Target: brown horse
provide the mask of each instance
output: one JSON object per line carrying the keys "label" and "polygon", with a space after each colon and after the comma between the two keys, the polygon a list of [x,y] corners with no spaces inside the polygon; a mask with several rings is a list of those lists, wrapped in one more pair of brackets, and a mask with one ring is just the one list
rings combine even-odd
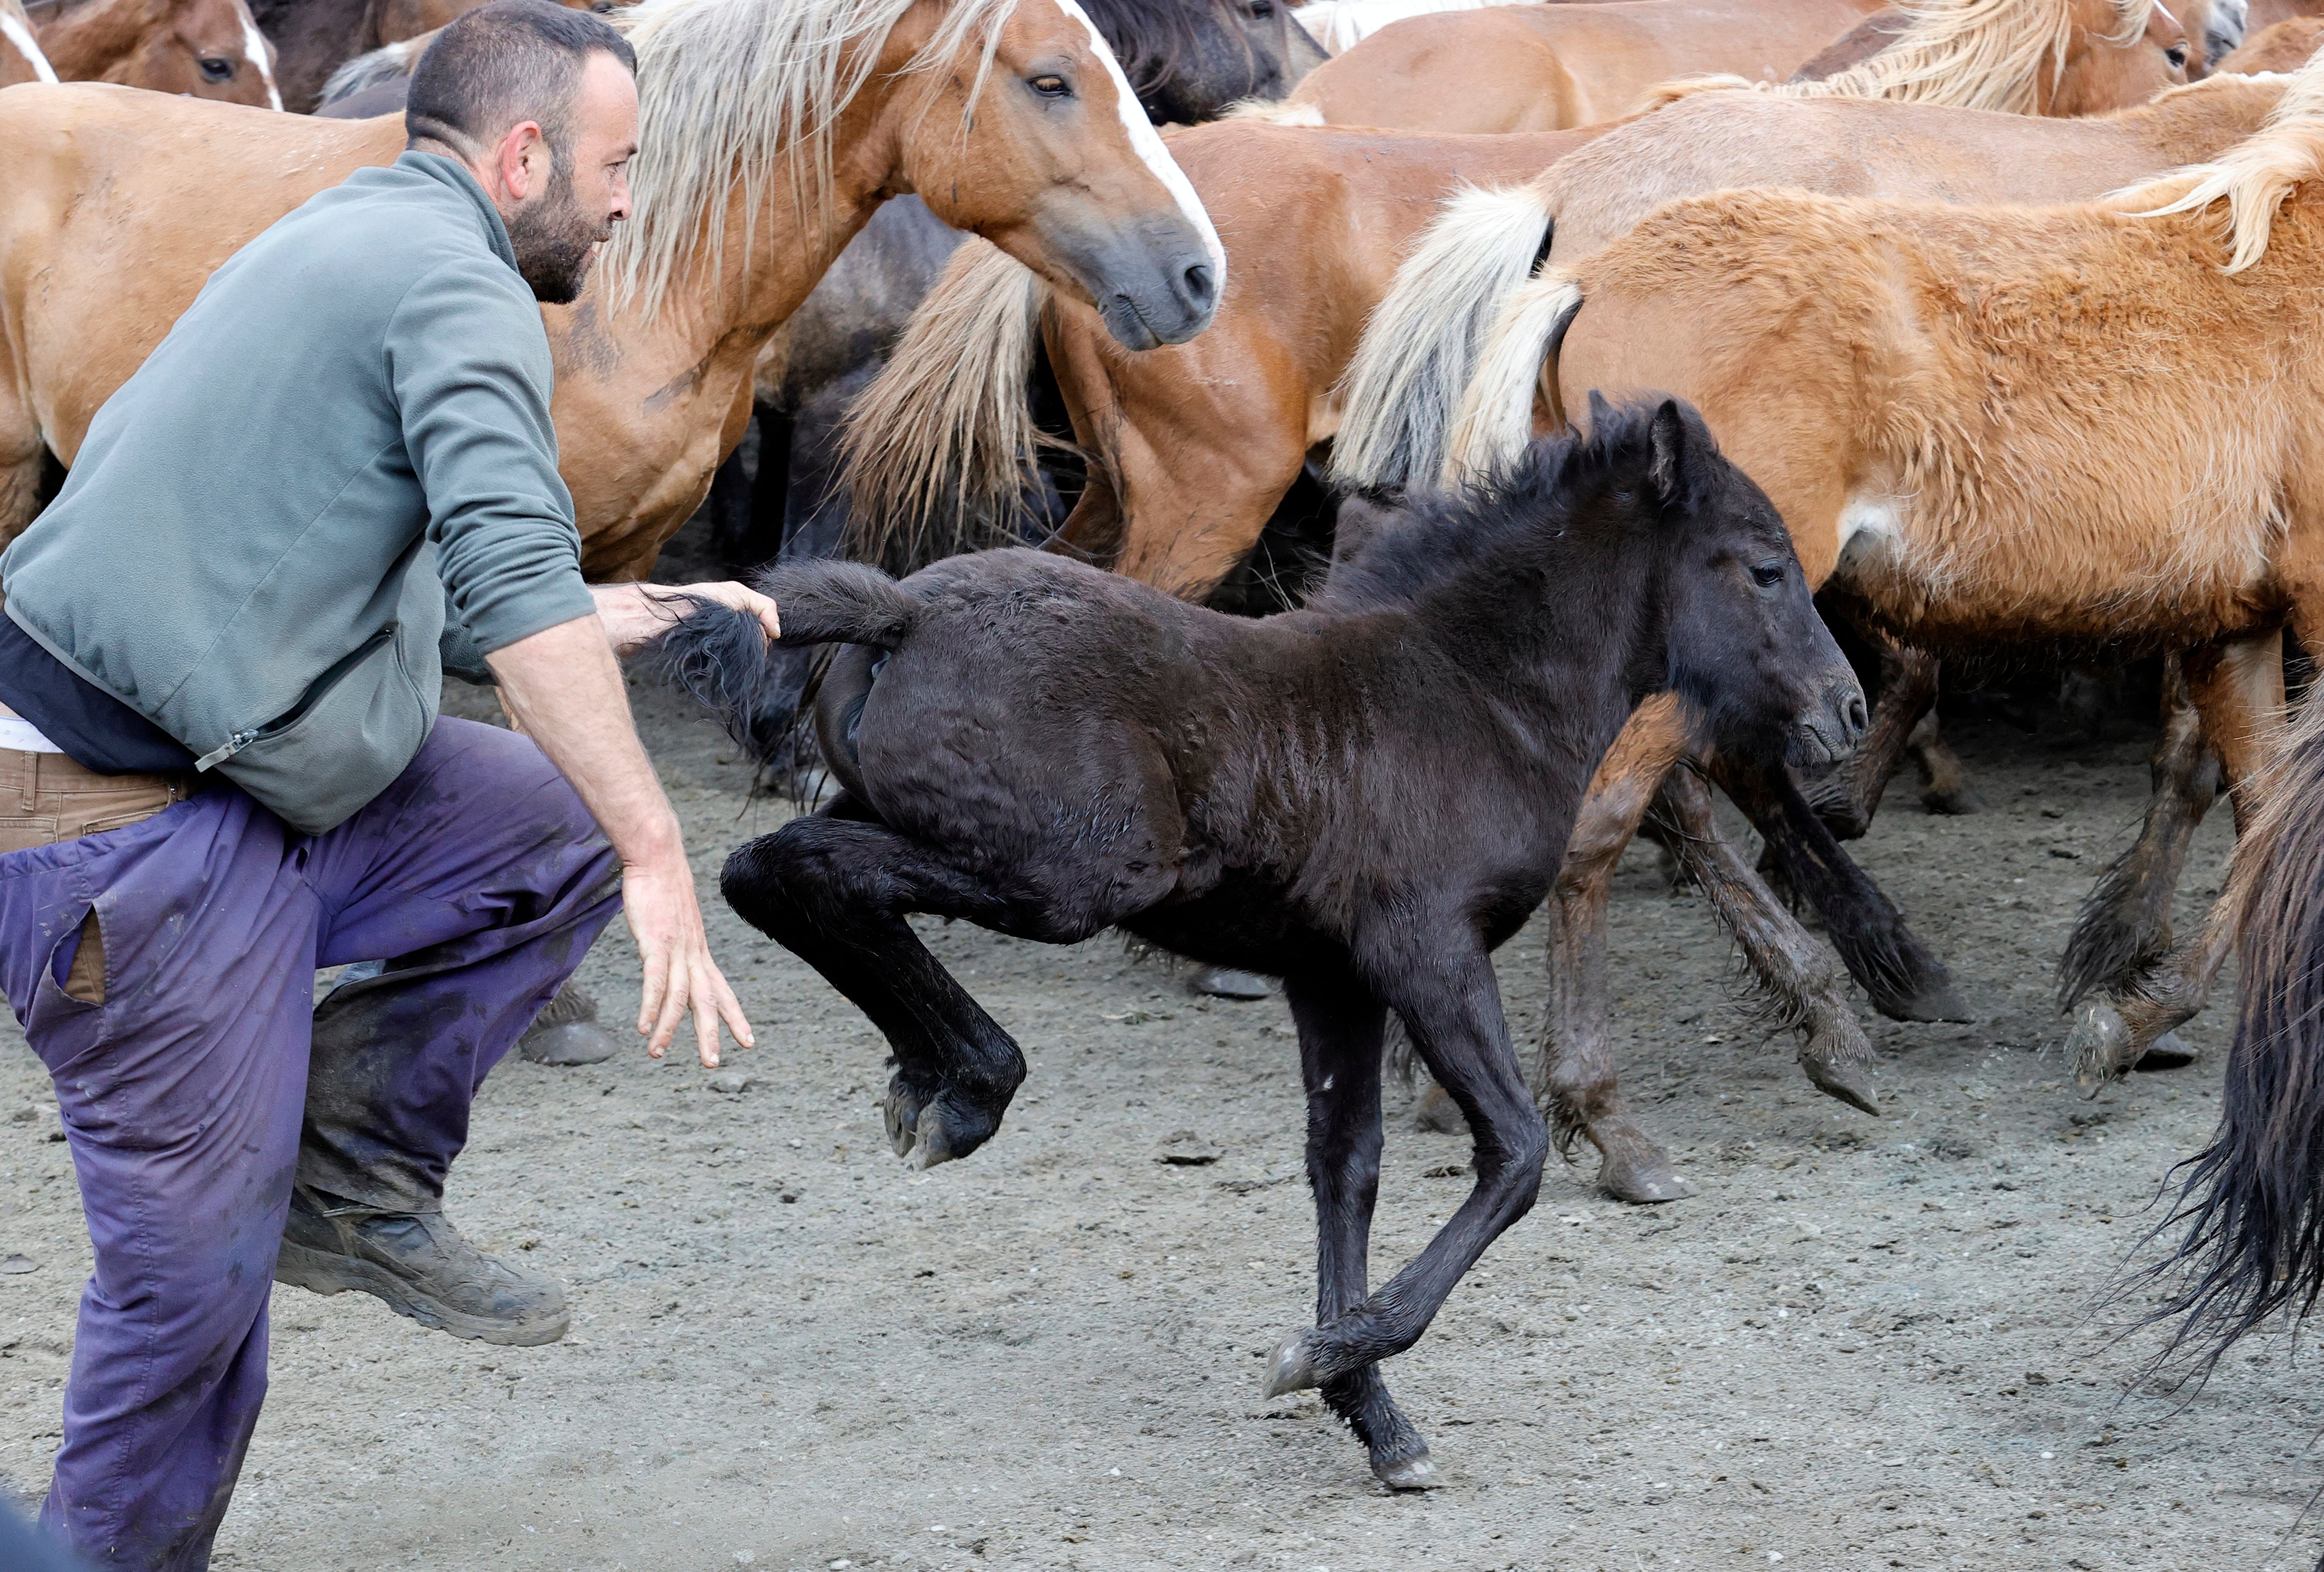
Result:
{"label": "brown horse", "polygon": [[[592,576],[641,578],[668,536],[692,513],[749,416],[752,368],[761,348],[882,199],[914,190],[948,223],[991,238],[1070,294],[1103,301],[1111,332],[1138,347],[1185,340],[1209,324],[1225,267],[1214,232],[1100,38],[1071,0],[652,0],[615,18],[637,47],[643,98],[637,217],[621,227],[577,304],[545,310],[559,375],[553,411]],[[221,106],[69,88],[29,88],[0,97],[0,164],[10,170],[11,197],[0,222],[0,537],[32,517],[44,448],[69,463],[93,412],[157,342],[212,268],[286,209],[358,167],[392,161],[404,140],[400,121],[263,120]],[[171,197],[198,183],[212,199],[190,209]]]}
{"label": "brown horse", "polygon": [[[334,71],[358,55],[426,34],[429,36],[484,0],[251,0],[258,25],[277,49],[276,77],[287,107],[297,113],[311,113],[322,100],[323,88]],[[606,13],[633,0],[562,0],[570,7]]]}
{"label": "brown horse", "polygon": [[59,80],[113,82],[166,93],[281,110],[284,106],[274,78],[272,48],[260,31],[245,0],[31,0],[27,7],[36,38]]}
{"label": "brown horse", "polygon": [[1392,23],[1311,73],[1277,111],[1285,123],[1375,125],[1443,134],[1544,132],[1600,124],[1633,112],[1655,85],[1685,74],[1727,71],[1778,83],[1877,5],[1865,0],[1623,0],[1619,3],[1508,5],[1424,15]]}
{"label": "brown horse", "polygon": [[2302,16],[2280,21],[2250,36],[2245,43],[2222,61],[2219,70],[2246,73],[2295,71],[2306,63],[2324,43],[2324,17]]}
{"label": "brown horse", "polygon": [[[2096,204],[2005,213],[1747,191],[1674,203],[1596,255],[1531,283],[1507,314],[1508,341],[1489,349],[1471,401],[1478,412],[1448,462],[1480,466],[1531,426],[1536,384],[1556,422],[1588,388],[1645,385],[1691,393],[1782,509],[1812,576],[1836,581],[1896,634],[1928,648],[2031,643],[2187,648],[2188,691],[2246,818],[2282,707],[2281,628],[2324,637],[2324,473],[2315,467],[2313,338],[2324,324],[2304,282],[2324,258],[2324,66],[2295,76],[2265,129],[2221,158]],[[2198,1011],[2233,934],[2218,912],[2204,932],[2082,1013],[2070,1043],[2087,1081],[2121,1074],[2160,1036]]]}
{"label": "brown horse", "polygon": [[23,82],[55,82],[59,79],[40,46],[21,0],[0,0],[0,88]]}

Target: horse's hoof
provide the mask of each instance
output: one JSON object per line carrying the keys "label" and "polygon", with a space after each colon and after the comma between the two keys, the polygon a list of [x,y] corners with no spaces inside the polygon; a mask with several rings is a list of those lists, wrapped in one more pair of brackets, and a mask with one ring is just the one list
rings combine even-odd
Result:
{"label": "horse's hoof", "polygon": [[1922,798],[1923,807],[1930,814],[1942,816],[1969,816],[1983,812],[1986,807],[1976,792],[1965,786],[1946,790],[1930,790],[1923,792]]}
{"label": "horse's hoof", "polygon": [[2118,1077],[2139,1056],[2127,1024],[2114,1006],[2102,1001],[2086,1004],[2067,1040],[2066,1051],[2073,1065],[2076,1083],[2087,1096],[2095,1096],[2103,1087]]}
{"label": "horse's hoof", "polygon": [[1877,997],[1872,1001],[1879,1013],[1889,1019],[1906,1022],[1968,1023],[1976,1020],[1973,1013],[1958,994],[1950,977],[1941,974],[1918,993],[1906,996],[1887,995]]}
{"label": "horse's hoof", "polygon": [[1373,1459],[1371,1468],[1377,1481],[1391,1490],[1405,1491],[1437,1488],[1444,1483],[1441,1471],[1425,1449],[1418,1454],[1396,1460]]}
{"label": "horse's hoof", "polygon": [[912,1156],[918,1140],[918,1124],[921,1110],[921,1105],[899,1087],[892,1087],[881,1104],[886,1132],[895,1155],[908,1160]]}
{"label": "horse's hoof", "polygon": [[1597,1180],[1600,1189],[1610,1197],[1630,1204],[1661,1204],[1694,1195],[1694,1188],[1678,1175],[1667,1158],[1657,1150],[1645,1155],[1609,1154],[1602,1163]]}
{"label": "horse's hoof", "polygon": [[1277,986],[1271,979],[1255,973],[1224,966],[1207,966],[1198,972],[1191,981],[1194,992],[1212,996],[1244,1001],[1269,998],[1277,993]]}
{"label": "horse's hoof", "polygon": [[2138,1072],[2167,1071],[2184,1068],[2196,1062],[2200,1058],[2200,1050],[2173,1031],[2165,1033],[2150,1045],[2132,1068]]}
{"label": "horse's hoof", "polygon": [[1803,1054],[1800,1064],[1816,1088],[1869,1115],[1879,1116],[1877,1088],[1863,1064],[1853,1062],[1834,1062]]}
{"label": "horse's hoof", "polygon": [[1279,1346],[1268,1362],[1263,1389],[1263,1396],[1269,1399],[1319,1385],[1319,1382],[1307,1349],[1305,1334],[1291,1337]]}
{"label": "horse's hoof", "polygon": [[1443,1087],[1431,1082],[1413,1111],[1413,1126],[1422,1131],[1443,1133],[1460,1133],[1467,1129],[1466,1120],[1459,1106]]}

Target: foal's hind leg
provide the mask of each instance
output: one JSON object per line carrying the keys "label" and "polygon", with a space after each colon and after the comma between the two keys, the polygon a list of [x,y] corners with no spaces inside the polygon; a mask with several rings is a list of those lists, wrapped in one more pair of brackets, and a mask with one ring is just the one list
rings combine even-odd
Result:
{"label": "foal's hind leg", "polygon": [[[1380,1077],[1386,1008],[1352,974],[1286,978],[1285,993],[1298,1027],[1309,1111],[1305,1160],[1318,1217],[1318,1326],[1325,1326],[1363,1302],[1367,1292],[1369,1237],[1377,1196],[1381,1148]],[[1376,1364],[1323,1382],[1323,1399],[1366,1446],[1374,1476],[1393,1489],[1425,1488],[1438,1482],[1426,1444],[1397,1408]]]}
{"label": "foal's hind leg", "polygon": [[1722,755],[1710,763],[1711,774],[1765,837],[1787,882],[1807,898],[1823,918],[1829,936],[1853,976],[1882,1014],[1896,1020],[1959,1022],[1971,1019],[1944,966],[1910,930],[1895,907],[1815,816],[1779,763]]}
{"label": "foal's hind leg", "polygon": [[1794,920],[1718,828],[1708,787],[1692,769],[1682,767],[1670,772],[1647,825],[1675,853],[1683,871],[1704,892],[1720,920],[1733,935],[1754,978],[1789,1025],[1803,1033],[1798,1061],[1816,1087],[1868,1114],[1878,1114],[1877,1094],[1864,1068],[1871,1057],[1870,1047],[1846,997],[1843,970],[1827,949]]}
{"label": "foal's hind leg", "polygon": [[964,918],[989,927],[1010,929],[1018,914],[1010,904],[936,858],[927,848],[884,826],[819,814],[795,819],[776,833],[744,845],[729,858],[721,888],[739,914],[805,959],[869,1016],[891,1044],[897,1065],[885,1110],[891,1143],[917,1169],[968,1155],[993,1133],[1026,1069],[1017,1045],[926,949],[905,919],[909,912]]}

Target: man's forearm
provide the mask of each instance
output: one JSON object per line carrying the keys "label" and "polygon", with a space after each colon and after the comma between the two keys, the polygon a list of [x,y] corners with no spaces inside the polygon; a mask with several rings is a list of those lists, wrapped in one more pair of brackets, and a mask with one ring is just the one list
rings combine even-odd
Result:
{"label": "man's forearm", "polygon": [[600,618],[587,615],[550,627],[486,656],[498,682],[503,703],[517,725],[540,745],[569,781],[626,864],[633,866],[683,857],[678,825],[634,729],[621,670]]}

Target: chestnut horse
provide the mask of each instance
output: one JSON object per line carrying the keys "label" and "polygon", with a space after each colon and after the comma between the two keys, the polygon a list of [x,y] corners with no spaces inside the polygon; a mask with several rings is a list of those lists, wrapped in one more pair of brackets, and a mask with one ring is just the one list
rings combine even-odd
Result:
{"label": "chestnut horse", "polygon": [[41,49],[21,0],[0,0],[0,88],[23,82],[57,82],[58,77]]}
{"label": "chestnut horse", "polygon": [[[1209,325],[1226,267],[1215,232],[1095,30],[1070,0],[652,0],[613,18],[637,47],[642,98],[637,217],[620,227],[578,303],[544,309],[558,373],[553,411],[591,576],[641,578],[667,538],[693,513],[750,415],[752,369],[761,349],[882,199],[914,190],[949,224],[990,237],[1072,297],[1103,301],[1111,332],[1137,347],[1185,340]],[[156,343],[216,265],[290,207],[361,166],[392,161],[404,142],[401,120],[262,119],[223,106],[69,87],[26,88],[0,97],[0,166],[8,169],[12,195],[0,217],[0,538],[32,517],[44,448],[69,464],[95,411]],[[210,199],[189,208],[171,194],[199,187]]]}
{"label": "chestnut horse", "polygon": [[[1690,395],[1780,506],[1812,576],[1837,583],[1896,635],[1925,647],[2085,644],[2185,649],[2188,691],[2231,786],[2240,822],[2258,805],[2282,705],[2282,628],[2324,645],[2324,471],[2316,467],[2314,338],[2324,320],[2309,286],[2324,253],[2324,65],[2295,75],[2264,129],[2219,158],[2085,206],[1987,211],[1748,190],[1676,202],[1574,267],[1552,269],[1514,300],[1470,395],[1473,411],[1447,464],[1475,471],[1523,447],[1539,385],[1554,424],[1588,388],[1651,386]],[[2159,1037],[2199,1011],[2234,934],[2225,906],[2199,935],[2083,1009],[2070,1042],[2086,1084],[2123,1073]]]}
{"label": "chestnut horse", "polygon": [[40,47],[59,81],[106,81],[172,94],[280,110],[285,107],[273,75],[273,51],[259,29],[245,0],[32,0],[26,9]]}
{"label": "chestnut horse", "polygon": [[2302,66],[2324,45],[2324,17],[2301,16],[2276,23],[2252,35],[2220,64],[2220,70],[2247,73],[2292,71]]}

